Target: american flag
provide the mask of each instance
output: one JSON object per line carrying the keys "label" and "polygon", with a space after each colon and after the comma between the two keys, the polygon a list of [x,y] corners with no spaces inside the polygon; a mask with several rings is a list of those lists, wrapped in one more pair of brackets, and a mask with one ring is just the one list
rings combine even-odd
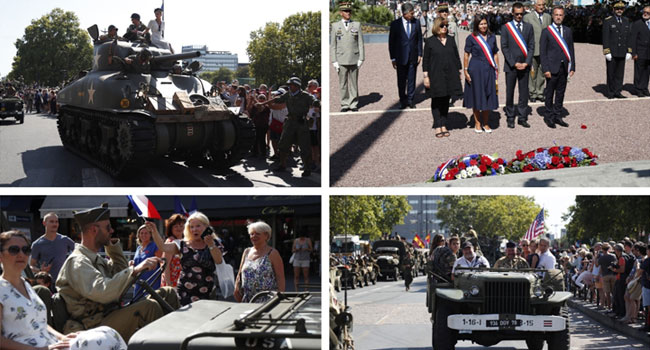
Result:
{"label": "american flag", "polygon": [[542,208],[541,210],[534,220],[526,233],[524,237],[524,239],[530,240],[534,239],[544,232],[544,209]]}

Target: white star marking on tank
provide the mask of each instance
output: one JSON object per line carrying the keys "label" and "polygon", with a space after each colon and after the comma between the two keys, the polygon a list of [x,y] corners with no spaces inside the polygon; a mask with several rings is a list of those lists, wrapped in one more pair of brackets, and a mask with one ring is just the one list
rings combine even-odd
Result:
{"label": "white star marking on tank", "polygon": [[98,63],[101,57],[101,55],[97,54],[99,55],[95,55],[94,58],[93,68],[98,68]]}
{"label": "white star marking on tank", "polygon": [[94,91],[93,84],[95,83],[91,83],[91,87],[88,90],[88,103],[94,103],[94,95],[95,89]]}

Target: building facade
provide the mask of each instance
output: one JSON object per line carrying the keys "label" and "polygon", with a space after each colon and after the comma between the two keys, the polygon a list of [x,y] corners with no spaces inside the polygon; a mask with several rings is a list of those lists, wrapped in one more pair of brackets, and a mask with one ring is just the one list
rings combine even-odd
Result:
{"label": "building facade", "polygon": [[182,53],[197,51],[202,52],[200,57],[184,60],[184,62],[190,63],[197,60],[203,64],[203,71],[217,71],[223,67],[227,68],[234,72],[238,67],[238,55],[227,51],[209,51],[206,45],[190,45],[186,46],[182,46]]}
{"label": "building facade", "polygon": [[404,219],[404,224],[393,226],[393,234],[397,233],[401,236],[406,238],[407,242],[411,242],[417,233],[423,241],[427,234],[434,235],[441,232],[447,236],[446,231],[444,233],[440,225],[440,221],[437,216],[439,202],[443,200],[443,196],[407,196],[407,200],[412,208]]}

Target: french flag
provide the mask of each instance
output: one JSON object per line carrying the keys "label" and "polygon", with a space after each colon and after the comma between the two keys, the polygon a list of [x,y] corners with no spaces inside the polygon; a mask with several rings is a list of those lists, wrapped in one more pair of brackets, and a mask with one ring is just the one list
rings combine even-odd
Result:
{"label": "french flag", "polygon": [[153,219],[161,219],[161,217],[151,201],[149,201],[147,197],[143,195],[126,195],[132,204],[134,208],[140,217],[143,217]]}

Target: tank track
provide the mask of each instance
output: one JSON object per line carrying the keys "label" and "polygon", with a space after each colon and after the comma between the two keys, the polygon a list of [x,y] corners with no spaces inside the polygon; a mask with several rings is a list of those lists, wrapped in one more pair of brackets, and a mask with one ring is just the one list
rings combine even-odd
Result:
{"label": "tank track", "polygon": [[[92,163],[116,178],[124,178],[129,174],[129,170],[135,167],[140,167],[153,158],[156,144],[154,124],[145,116],[137,114],[110,114],[67,106],[62,106],[59,115],[57,124],[60,138],[65,148]],[[89,126],[90,133],[83,133],[82,125]],[[68,116],[74,119],[68,126]]]}
{"label": "tank track", "polygon": [[205,151],[204,156],[205,160],[214,168],[219,169],[226,169],[238,164],[248,153],[253,147],[255,140],[255,127],[251,119],[247,118],[241,118],[238,116],[234,116],[229,119],[234,124],[236,133],[236,140],[234,146],[227,150],[219,150],[212,147]]}

